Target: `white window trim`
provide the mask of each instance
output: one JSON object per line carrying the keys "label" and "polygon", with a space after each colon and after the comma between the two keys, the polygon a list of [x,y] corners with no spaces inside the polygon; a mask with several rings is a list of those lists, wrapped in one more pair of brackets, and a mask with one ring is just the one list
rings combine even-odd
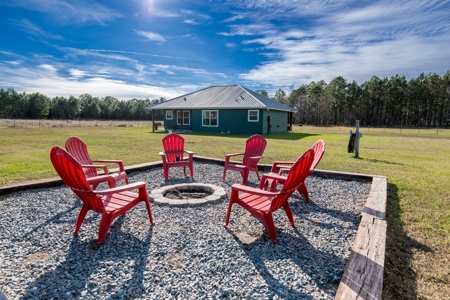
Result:
{"label": "white window trim", "polygon": [[[178,114],[182,114],[180,113],[183,112],[183,114],[186,113],[188,113],[188,115],[189,123],[184,123],[183,121],[183,125],[190,125],[190,119],[191,121],[190,115],[190,111],[186,110],[180,111],[182,110],[178,110],[177,113],[177,125],[181,125],[181,123],[179,121]],[[184,118],[184,115],[181,117]]]}
{"label": "white window trim", "polygon": [[[219,110],[202,110],[202,127],[218,127],[219,125]],[[217,112],[217,125],[205,125],[203,124],[203,120],[204,112]]]}
{"label": "white window trim", "polygon": [[[173,111],[170,111],[166,110],[166,120],[173,120]],[[172,113],[172,117],[170,119],[167,114],[169,113]]]}
{"label": "white window trim", "polygon": [[[248,110],[248,122],[259,122],[259,110]],[[250,112],[257,112],[257,119],[255,120],[250,120]]]}

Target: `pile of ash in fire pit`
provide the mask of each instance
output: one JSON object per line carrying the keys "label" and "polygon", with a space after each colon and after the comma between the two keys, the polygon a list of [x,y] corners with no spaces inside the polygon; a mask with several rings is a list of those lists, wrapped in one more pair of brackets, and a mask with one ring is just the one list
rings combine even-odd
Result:
{"label": "pile of ash in fire pit", "polygon": [[182,189],[180,190],[176,190],[168,191],[163,195],[167,198],[172,199],[199,199],[204,198],[212,194],[212,192],[201,189],[197,189],[188,190]]}

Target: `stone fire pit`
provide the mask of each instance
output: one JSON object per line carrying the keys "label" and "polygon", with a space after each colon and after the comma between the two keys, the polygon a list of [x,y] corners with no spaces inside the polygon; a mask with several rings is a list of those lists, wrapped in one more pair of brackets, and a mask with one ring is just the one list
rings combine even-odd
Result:
{"label": "stone fire pit", "polygon": [[171,205],[175,206],[180,205],[199,205],[207,203],[214,203],[227,196],[224,188],[212,184],[192,183],[185,183],[183,184],[178,184],[165,186],[151,191],[150,197],[150,201],[153,201],[158,204],[163,205]]}

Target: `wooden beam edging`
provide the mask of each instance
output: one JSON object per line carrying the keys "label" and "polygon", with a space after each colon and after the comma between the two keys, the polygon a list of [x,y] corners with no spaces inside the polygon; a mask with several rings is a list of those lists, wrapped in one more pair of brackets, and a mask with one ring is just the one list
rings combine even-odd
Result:
{"label": "wooden beam edging", "polygon": [[387,226],[387,222],[385,221],[387,194],[387,177],[378,176],[374,176],[372,182],[371,189],[362,212],[361,220],[346,267],[334,300],[360,299],[367,300],[377,300],[382,299],[382,292]]}
{"label": "wooden beam edging", "polygon": [[[372,181],[371,189],[362,212],[361,220],[343,276],[335,297],[336,300],[349,299],[377,300],[381,298],[383,278],[387,224],[385,220],[387,195],[387,178],[382,176],[320,170],[315,170],[311,175],[325,177],[331,177],[356,180]],[[0,185],[0,195],[8,194],[14,192],[30,189],[58,186],[63,184],[62,179],[58,178],[45,179],[25,182],[18,184]],[[152,162],[124,167],[127,173],[142,171],[154,168],[162,167],[162,162]],[[217,163],[223,165],[225,160],[198,156],[194,156],[194,160],[199,161]],[[261,171],[269,171],[271,166],[267,164],[257,165]]]}

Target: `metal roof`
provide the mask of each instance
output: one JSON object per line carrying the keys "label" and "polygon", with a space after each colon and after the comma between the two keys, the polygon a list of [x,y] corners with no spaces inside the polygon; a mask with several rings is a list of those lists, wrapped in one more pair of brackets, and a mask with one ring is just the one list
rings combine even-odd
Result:
{"label": "metal roof", "polygon": [[230,85],[228,86],[213,86],[195,92],[180,96],[152,106],[148,107],[148,109],[270,109],[284,111],[293,111],[294,109],[250,90],[239,85]]}

